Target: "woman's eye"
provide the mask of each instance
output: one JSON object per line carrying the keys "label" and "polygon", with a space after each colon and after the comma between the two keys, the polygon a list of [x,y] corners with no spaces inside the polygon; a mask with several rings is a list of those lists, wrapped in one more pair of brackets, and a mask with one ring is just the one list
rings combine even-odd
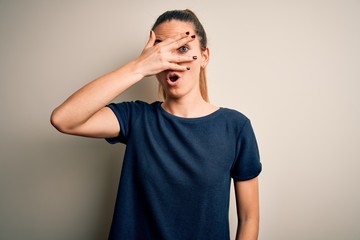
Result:
{"label": "woman's eye", "polygon": [[186,46],[183,46],[178,49],[181,53],[184,53],[188,51],[190,49]]}

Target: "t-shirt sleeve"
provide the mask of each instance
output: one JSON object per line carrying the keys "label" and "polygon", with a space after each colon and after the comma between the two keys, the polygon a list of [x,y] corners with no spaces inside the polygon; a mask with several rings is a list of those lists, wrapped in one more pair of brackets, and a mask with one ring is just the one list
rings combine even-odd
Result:
{"label": "t-shirt sleeve", "polygon": [[260,161],[259,151],[258,146],[255,135],[253,129],[249,120],[247,120],[242,128],[238,137],[237,144],[237,155],[234,163],[231,169],[231,176],[234,180],[238,181],[242,181],[249,180],[258,176],[262,169],[262,165]]}
{"label": "t-shirt sleeve", "polygon": [[131,127],[131,120],[133,113],[133,103],[131,102],[124,102],[120,103],[112,103],[106,106],[108,107],[113,111],[119,123],[120,127],[120,131],[118,136],[113,138],[106,138],[105,140],[111,144],[120,143],[118,142],[126,144],[129,134]]}

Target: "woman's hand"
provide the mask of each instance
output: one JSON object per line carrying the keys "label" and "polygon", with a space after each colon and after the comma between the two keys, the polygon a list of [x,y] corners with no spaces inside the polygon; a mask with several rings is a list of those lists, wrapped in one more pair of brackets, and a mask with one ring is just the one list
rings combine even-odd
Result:
{"label": "woman's hand", "polygon": [[166,70],[181,71],[185,71],[189,70],[188,66],[179,63],[191,62],[195,60],[194,56],[189,56],[177,54],[174,53],[174,50],[176,50],[195,39],[195,35],[190,36],[189,32],[180,34],[174,37],[167,39],[156,44],[156,37],[155,32],[151,31],[149,40],[141,54],[135,61],[138,67],[138,71],[144,76],[150,76]]}

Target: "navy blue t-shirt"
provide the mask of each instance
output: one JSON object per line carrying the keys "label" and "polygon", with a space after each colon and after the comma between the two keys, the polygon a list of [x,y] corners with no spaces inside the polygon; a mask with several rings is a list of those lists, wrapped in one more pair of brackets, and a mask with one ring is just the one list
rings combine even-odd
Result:
{"label": "navy blue t-shirt", "polygon": [[229,225],[228,214],[231,177],[235,180],[243,181],[255,178],[262,171],[256,139],[249,119],[239,112],[231,109],[222,108],[204,117],[192,118],[186,118],[178,117],[167,112],[161,107],[161,102],[148,103],[137,101],[109,105],[117,117],[121,129],[118,137],[106,140],[112,143],[120,142],[126,144],[126,148],[120,181],[109,239],[114,240],[153,240],[196,240],[202,239],[213,240],[229,240]]}

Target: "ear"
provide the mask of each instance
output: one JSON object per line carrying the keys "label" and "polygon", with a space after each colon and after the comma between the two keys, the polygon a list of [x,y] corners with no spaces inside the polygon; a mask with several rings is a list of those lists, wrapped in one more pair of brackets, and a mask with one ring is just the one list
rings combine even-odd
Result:
{"label": "ear", "polygon": [[206,47],[206,48],[203,52],[202,50],[201,59],[201,67],[204,68],[206,67],[209,61],[210,55],[210,51],[208,47]]}

